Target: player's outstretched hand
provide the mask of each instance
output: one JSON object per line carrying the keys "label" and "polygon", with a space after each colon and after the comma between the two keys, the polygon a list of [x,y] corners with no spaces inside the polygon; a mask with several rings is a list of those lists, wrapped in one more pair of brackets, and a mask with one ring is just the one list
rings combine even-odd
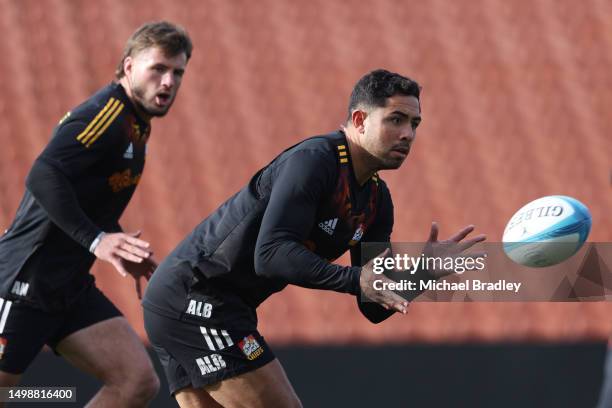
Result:
{"label": "player's outstretched hand", "polygon": [[128,262],[139,264],[150,257],[153,253],[149,250],[150,244],[138,238],[142,232],[138,231],[133,233],[112,233],[104,234],[94,251],[94,255],[100,259],[111,263],[120,274],[125,277],[131,272],[125,267]]}
{"label": "player's outstretched hand", "polygon": [[[482,254],[461,254],[466,250],[470,248],[477,243],[484,241],[487,235],[481,234],[474,237],[466,239],[469,234],[474,231],[475,227],[471,225],[465,227],[446,240],[438,241],[438,236],[439,228],[435,220],[432,224],[429,237],[422,254],[427,257],[436,258],[456,257],[460,255],[473,257],[482,256]],[[449,270],[430,270],[428,271],[433,277],[438,278],[452,273],[455,271]]]}
{"label": "player's outstretched hand", "polygon": [[[363,295],[369,299],[381,305],[387,310],[391,309],[405,314],[409,303],[403,298],[391,290],[375,290],[373,284],[374,280],[381,280],[384,282],[394,282],[382,274],[378,275],[373,272],[373,265],[374,259],[372,259],[361,268],[360,285]],[[386,249],[376,257],[386,258],[390,253],[390,249]]]}

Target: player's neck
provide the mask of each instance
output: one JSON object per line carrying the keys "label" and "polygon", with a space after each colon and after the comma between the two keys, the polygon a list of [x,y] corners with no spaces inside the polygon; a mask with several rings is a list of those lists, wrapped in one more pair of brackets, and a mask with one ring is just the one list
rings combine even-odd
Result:
{"label": "player's neck", "polygon": [[152,117],[144,112],[136,101],[129,83],[127,77],[123,76],[119,81],[120,85],[122,86],[132,105],[138,117],[142,119],[146,123],[150,124]]}
{"label": "player's neck", "polygon": [[375,164],[373,158],[359,143],[355,128],[351,127],[347,127],[343,129],[345,133],[349,150],[354,173],[356,180],[360,186],[364,185],[379,169]]}

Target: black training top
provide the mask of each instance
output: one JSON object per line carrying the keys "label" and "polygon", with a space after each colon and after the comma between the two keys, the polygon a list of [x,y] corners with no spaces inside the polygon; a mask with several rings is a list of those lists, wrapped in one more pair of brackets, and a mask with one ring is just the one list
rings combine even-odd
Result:
{"label": "black training top", "polygon": [[[246,303],[255,308],[269,296],[290,284],[310,288],[331,290],[358,295],[359,291],[360,266],[338,266],[332,262],[350,248],[353,265],[360,265],[360,241],[389,242],[393,223],[393,207],[389,192],[384,182],[375,175],[362,186],[358,185],[354,175],[345,134],[339,131],[327,135],[310,138],[284,151],[268,165],[256,173],[247,185],[204,220],[183,240],[151,278],[143,302],[144,307],[169,317],[181,318],[190,286],[199,281],[212,280],[216,286],[226,288],[238,294]],[[189,263],[191,268],[169,268],[165,266]]]}
{"label": "black training top", "polygon": [[54,130],[50,141],[33,165],[26,181],[26,190],[12,225],[0,239],[0,298],[20,298],[33,303],[46,310],[61,310],[70,304],[94,278],[87,272],[96,258],[87,250],[101,231],[116,232],[121,230],[118,221],[139,182],[145,161],[145,149],[150,130],[149,125],[137,116],[132,104],[120,84],[112,83],[99,91],[65,116]]}

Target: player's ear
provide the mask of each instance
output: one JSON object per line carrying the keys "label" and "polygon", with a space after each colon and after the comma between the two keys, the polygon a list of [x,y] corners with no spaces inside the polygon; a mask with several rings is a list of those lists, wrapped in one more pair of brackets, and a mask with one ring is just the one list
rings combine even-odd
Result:
{"label": "player's ear", "polygon": [[129,77],[133,68],[133,59],[131,56],[127,56],[124,58],[123,65],[123,70],[125,75]]}
{"label": "player's ear", "polygon": [[367,114],[364,110],[357,109],[352,112],[351,117],[352,122],[353,126],[357,129],[359,133],[364,133],[365,131],[365,120],[367,116]]}

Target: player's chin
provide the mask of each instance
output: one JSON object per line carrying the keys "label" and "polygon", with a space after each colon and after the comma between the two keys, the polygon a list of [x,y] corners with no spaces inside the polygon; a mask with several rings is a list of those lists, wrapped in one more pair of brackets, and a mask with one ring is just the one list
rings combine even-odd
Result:
{"label": "player's chin", "polygon": [[147,109],[147,114],[153,117],[161,117],[165,116],[168,112],[170,108],[170,105],[162,107],[155,106],[152,106]]}
{"label": "player's chin", "polygon": [[389,170],[399,169],[405,161],[405,157],[401,158],[387,158],[383,163],[384,169]]}

